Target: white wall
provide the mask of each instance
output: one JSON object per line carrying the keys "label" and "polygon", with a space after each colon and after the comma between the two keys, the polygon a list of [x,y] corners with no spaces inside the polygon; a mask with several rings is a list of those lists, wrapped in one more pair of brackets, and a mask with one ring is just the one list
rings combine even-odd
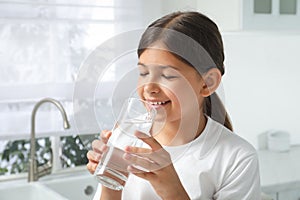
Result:
{"label": "white wall", "polygon": [[240,25],[241,21],[240,14],[242,5],[241,0],[228,0],[224,1],[220,0],[184,0],[186,1],[178,0],[165,0],[161,2],[161,11],[162,15],[172,12],[180,10],[196,10],[206,15],[216,22],[219,26],[220,30],[225,31],[239,30],[241,26]]}
{"label": "white wall", "polygon": [[226,105],[231,115],[235,129],[238,134],[250,141],[253,145],[257,146],[257,135],[269,129],[277,129],[289,131],[291,135],[292,144],[300,144],[300,129],[298,125],[300,118],[300,92],[299,88],[300,82],[300,67],[299,60],[300,32],[238,32],[234,33],[226,32],[223,35],[226,57],[225,63],[226,71],[223,81],[225,90]]}
{"label": "white wall", "polygon": [[167,14],[171,12],[177,11],[192,10],[196,10],[197,8],[197,0],[184,0],[186,1],[180,0],[163,0],[162,2],[161,0],[162,8],[162,14]]}
{"label": "white wall", "polygon": [[228,0],[224,1],[220,0],[198,0],[197,3],[197,9],[198,11],[203,13],[209,17],[217,23],[221,31],[228,31],[239,30],[241,27],[241,9],[242,4],[241,0]]}

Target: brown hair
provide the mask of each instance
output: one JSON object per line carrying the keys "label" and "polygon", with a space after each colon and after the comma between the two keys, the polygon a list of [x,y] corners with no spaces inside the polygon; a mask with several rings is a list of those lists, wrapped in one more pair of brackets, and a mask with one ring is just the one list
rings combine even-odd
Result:
{"label": "brown hair", "polygon": [[[150,24],[143,34],[140,41],[138,51],[138,57],[148,48],[156,42],[161,42],[166,46],[168,50],[181,60],[193,67],[200,73],[200,75],[212,68],[218,68],[223,76],[225,71],[223,61],[224,63],[224,49],[221,35],[216,24],[203,14],[196,12],[174,12],[159,19]],[[205,114],[226,127],[231,130],[233,130],[231,122],[226,110],[221,100],[215,92],[208,97],[206,97],[203,106]]]}

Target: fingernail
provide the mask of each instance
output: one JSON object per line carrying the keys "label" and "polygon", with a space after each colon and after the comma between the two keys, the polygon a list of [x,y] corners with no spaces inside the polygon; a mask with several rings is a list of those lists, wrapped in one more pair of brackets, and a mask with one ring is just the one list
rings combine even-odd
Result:
{"label": "fingernail", "polygon": [[130,154],[126,153],[123,155],[123,157],[124,159],[129,160],[132,156]]}
{"label": "fingernail", "polygon": [[105,135],[105,137],[108,137],[110,133],[111,132],[106,132]]}
{"label": "fingernail", "polygon": [[124,149],[125,152],[131,151],[131,147],[130,146],[126,146]]}
{"label": "fingernail", "polygon": [[105,145],[104,145],[100,147],[100,151],[103,152],[105,152],[107,150],[107,146]]}
{"label": "fingernail", "polygon": [[133,168],[132,165],[130,165],[127,167],[127,171],[131,173],[133,172]]}
{"label": "fingernail", "polygon": [[135,135],[136,137],[140,137],[144,135],[140,132],[138,131],[135,131]]}
{"label": "fingernail", "polygon": [[142,139],[145,138],[149,138],[150,136],[142,132],[138,131],[136,131],[135,134],[135,136]]}
{"label": "fingernail", "polygon": [[96,160],[99,160],[97,161],[101,160],[102,156],[103,155],[97,155],[96,158]]}

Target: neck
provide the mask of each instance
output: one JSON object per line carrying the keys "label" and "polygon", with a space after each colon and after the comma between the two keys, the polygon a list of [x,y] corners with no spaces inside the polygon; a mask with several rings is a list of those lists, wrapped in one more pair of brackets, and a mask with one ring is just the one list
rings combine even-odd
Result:
{"label": "neck", "polygon": [[152,132],[155,133],[153,136],[161,145],[168,146],[176,146],[185,144],[190,142],[199,136],[203,131],[206,125],[207,120],[205,116],[201,114],[198,121],[194,119],[185,118],[179,119],[181,120],[172,121],[164,123],[155,123],[153,126]]}

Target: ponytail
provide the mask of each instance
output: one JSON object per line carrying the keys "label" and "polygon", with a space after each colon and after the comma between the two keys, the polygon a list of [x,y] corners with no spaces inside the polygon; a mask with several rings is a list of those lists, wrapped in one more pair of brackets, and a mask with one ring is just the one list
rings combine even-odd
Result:
{"label": "ponytail", "polygon": [[233,131],[233,129],[230,118],[221,100],[218,95],[214,92],[214,93],[204,99],[204,106],[203,106],[205,114],[210,117],[214,120],[218,122],[223,125],[230,130]]}

